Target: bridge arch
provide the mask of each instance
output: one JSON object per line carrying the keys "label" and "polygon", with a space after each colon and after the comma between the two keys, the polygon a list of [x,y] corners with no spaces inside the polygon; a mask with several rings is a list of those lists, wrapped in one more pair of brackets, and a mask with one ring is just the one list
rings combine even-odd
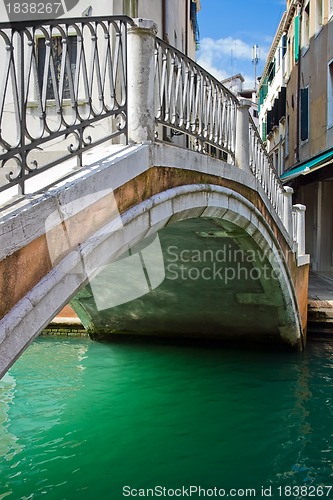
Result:
{"label": "bridge arch", "polygon": [[[278,293],[277,312],[280,319],[279,331],[280,339],[300,348],[302,342],[302,329],[299,317],[296,298],[287,264],[276,237],[263,216],[255,206],[241,195],[225,187],[208,184],[194,184],[176,187],[155,195],[121,214],[122,228],[113,220],[100,229],[59,262],[1,321],[2,331],[2,342],[0,351],[1,365],[7,369],[59,311],[65,305],[81,290],[87,285],[90,277],[97,272],[99,268],[122,256],[125,252],[146,238],[176,224],[192,220],[213,221],[223,221],[231,227],[238,228],[247,241],[252,241],[252,248],[260,250],[272,269],[278,269],[273,289]],[[238,306],[253,304],[253,295],[244,293]],[[270,298],[264,295],[260,304],[262,309],[270,305]],[[85,269],[83,273],[77,270],[83,261]],[[93,331],[91,323],[88,328]]]}
{"label": "bridge arch", "polygon": [[[202,334],[204,329],[209,337],[230,338],[226,331],[221,335],[224,323],[232,332],[242,327],[237,321],[226,318],[221,307],[221,294],[237,285],[232,304],[226,304],[224,310],[233,306],[244,311],[243,324],[244,332],[262,341],[265,333],[268,340],[282,341],[298,347],[302,345],[302,329],[297,307],[297,301],[285,257],[273,232],[263,216],[253,204],[239,194],[225,187],[208,184],[198,184],[178,187],[163,192],[123,213],[124,231],[123,250],[130,244],[134,252],[139,251],[148,279],[147,292],[150,287],[150,294],[140,293],[140,286],[134,301],[127,303],[128,287],[135,293],[133,281],[122,291],[117,290],[117,307],[107,308],[108,301],[114,305],[115,294],[106,295],[102,312],[95,303],[96,293],[103,293],[114,274],[100,273],[93,287],[77,296],[74,305],[88,330],[96,338],[110,338],[110,333],[133,333],[170,335],[170,329],[179,335],[187,335],[186,324],[190,336]],[[155,256],[159,248],[154,247],[155,254],[149,256],[149,247],[141,253],[143,240],[148,240],[158,231],[160,236],[164,261],[163,284],[161,278],[161,261]],[[180,276],[180,268],[186,275],[185,262],[189,265],[195,263],[193,280],[198,282],[181,304],[177,295],[182,288],[189,290],[183,282],[192,276]],[[228,248],[229,256],[214,263],[212,253],[222,252],[221,245]],[[242,280],[237,275],[237,268],[240,274],[257,272],[256,279],[245,277],[248,283],[231,283]],[[196,278],[203,270],[202,263],[206,264],[207,256],[212,269],[205,267],[206,275],[201,280]],[[126,266],[122,265],[118,271],[120,278],[117,285],[126,278]],[[196,298],[193,294],[202,292],[196,306],[199,316],[191,312]],[[173,247],[172,268],[168,259],[168,249]],[[212,277],[213,267],[218,263],[221,272]],[[183,307],[183,318],[177,311],[173,320],[174,308]],[[257,313],[262,316],[262,327],[254,326],[258,319]],[[215,240],[215,250],[207,250],[207,244]],[[198,235],[205,239],[206,246],[198,244]],[[225,282],[222,287],[211,282],[215,279]],[[226,284],[226,268],[231,272],[231,278]],[[174,287],[166,285],[168,279],[175,281]],[[240,257],[243,267],[239,268],[236,256]],[[201,301],[209,311],[202,311]],[[210,300],[202,300],[203,292]],[[214,313],[214,303],[220,311]],[[119,298],[119,294],[125,298],[124,303]],[[99,261],[108,260],[101,255]],[[165,298],[171,303],[166,307]],[[181,256],[187,254],[183,263]],[[178,226],[178,232],[171,229]]]}

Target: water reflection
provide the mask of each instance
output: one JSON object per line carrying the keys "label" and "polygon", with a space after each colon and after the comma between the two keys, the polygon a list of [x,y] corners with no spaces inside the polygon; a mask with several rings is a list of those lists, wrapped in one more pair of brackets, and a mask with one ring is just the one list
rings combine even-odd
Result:
{"label": "water reflection", "polygon": [[0,381],[0,455],[3,459],[8,461],[12,459],[14,455],[20,452],[23,448],[18,442],[18,437],[10,431],[10,421],[9,410],[14,401],[16,382],[14,376],[8,373]]}
{"label": "water reflection", "polygon": [[0,488],[0,495],[9,495],[10,499],[39,497],[47,493],[49,499],[122,498],[121,489],[124,484],[145,488],[161,484],[171,488],[198,483],[207,488],[218,486],[229,488],[332,483],[332,431],[333,427],[332,378],[333,345],[310,346],[304,354],[211,349],[207,347],[130,344],[101,344],[83,340],[77,341],[39,339],[11,370],[16,382],[15,399],[7,402],[7,419],[4,423],[5,430],[18,437],[16,441],[22,448],[5,463],[0,461],[0,474],[4,481]]}
{"label": "water reflection", "polygon": [[[14,368],[0,381],[0,457],[9,463],[7,482],[2,482],[0,489],[0,500],[11,494],[10,484],[18,484],[24,480],[25,471],[29,469],[29,474],[34,475],[38,474],[50,460],[62,460],[67,458],[67,454],[60,451],[63,447],[75,447],[76,443],[71,432],[66,435],[61,435],[54,438],[51,431],[62,422],[63,416],[78,390],[82,390],[82,378],[85,368],[83,364],[88,348],[89,342],[63,341],[56,341],[51,344],[48,340],[42,338],[30,346],[24,356],[16,363]],[[35,451],[37,459],[34,463],[29,454],[32,447]],[[24,376],[14,377],[15,373],[24,373]],[[2,471],[0,465],[0,476]]]}
{"label": "water reflection", "polygon": [[[293,405],[284,415],[285,438],[281,442],[281,452],[276,456],[275,467],[276,475],[272,482],[278,485],[283,484],[303,485],[318,484],[332,476],[333,434],[329,431],[333,418],[332,390],[333,384],[333,343],[327,343],[309,344],[296,366],[297,372],[293,386]],[[289,464],[290,468],[284,469],[282,464]]]}

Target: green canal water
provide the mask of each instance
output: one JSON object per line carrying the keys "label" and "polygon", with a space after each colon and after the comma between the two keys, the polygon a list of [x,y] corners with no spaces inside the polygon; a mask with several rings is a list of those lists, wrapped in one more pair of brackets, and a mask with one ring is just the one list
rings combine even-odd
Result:
{"label": "green canal water", "polygon": [[205,498],[221,495],[238,498],[249,496],[263,498],[271,495],[275,498],[333,498],[333,446],[333,342],[309,343],[305,353],[253,352],[205,346],[122,344],[98,344],[85,339],[70,340],[39,338],[29,348],[0,383],[0,499],[106,499],[139,498],[162,497]]}

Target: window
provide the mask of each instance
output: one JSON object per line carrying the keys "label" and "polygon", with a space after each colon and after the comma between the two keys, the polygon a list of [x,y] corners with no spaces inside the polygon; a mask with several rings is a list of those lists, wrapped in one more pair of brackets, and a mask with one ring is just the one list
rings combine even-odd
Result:
{"label": "window", "polygon": [[328,76],[327,97],[327,128],[329,128],[333,126],[333,59],[328,65]]}
{"label": "window", "polygon": [[273,127],[273,111],[268,109],[266,117],[267,116],[266,122],[267,120],[267,136],[271,134]]}
{"label": "window", "polygon": [[317,34],[320,30],[323,24],[323,0],[316,0],[316,11],[315,20],[316,26],[315,30]]}
{"label": "window", "polygon": [[309,136],[309,88],[307,87],[302,89],[301,88],[300,95],[300,118],[301,131],[300,129],[301,135],[301,141],[305,141],[308,140]]}
{"label": "window", "polygon": [[304,9],[303,14],[302,38],[302,46],[303,48],[307,48],[309,44],[310,38],[310,2],[308,2]]}
{"label": "window", "polygon": [[198,45],[200,36],[199,32],[199,28],[197,18],[197,5],[195,0],[191,0],[190,7],[190,20],[192,28],[195,37],[196,45],[197,43]]}
{"label": "window", "polygon": [[293,62],[294,64],[295,58],[295,45],[294,36],[291,40],[291,51],[290,55],[291,67],[295,66],[294,65]]}
{"label": "window", "polygon": [[[37,39],[38,69],[38,77],[41,93],[43,89],[43,86],[46,82],[46,99],[55,99],[54,87],[52,81],[51,71],[49,67],[47,81],[43,83],[44,74],[44,70],[46,62],[46,47],[45,38],[41,37]],[[60,82],[61,64],[63,52],[62,36],[52,36],[52,52],[54,64],[55,74],[57,82]],[[70,70],[73,77],[74,75],[76,67],[77,45],[77,36],[69,36],[67,45],[70,65]],[[64,77],[63,99],[70,99],[70,94],[69,76],[68,73],[67,68],[65,68]],[[52,64],[52,60],[50,57],[50,65]]]}
{"label": "window", "polygon": [[287,56],[288,60],[287,69],[287,74],[290,75],[291,70],[291,66],[290,51],[291,43],[290,39],[288,39],[287,48]]}
{"label": "window", "polygon": [[275,59],[276,63],[276,69],[277,71],[280,67],[281,63],[281,54],[280,49],[276,51]]}
{"label": "window", "polygon": [[276,172],[279,172],[279,154],[277,150],[274,153],[274,165]]}
{"label": "window", "polygon": [[272,61],[271,61],[268,67],[268,74],[267,78],[269,85],[272,82],[275,76],[275,59]]}
{"label": "window", "polygon": [[295,62],[298,62],[299,56],[299,16],[297,15],[294,20],[295,39],[294,50],[294,58]]}
{"label": "window", "polygon": [[[285,34],[283,34],[282,39],[282,57],[284,57],[286,53],[287,49],[287,35]],[[332,1],[333,3],[333,0]]]}
{"label": "window", "polygon": [[278,104],[279,108],[278,115],[279,121],[286,116],[286,87],[281,87],[281,90],[279,91],[278,98]]}
{"label": "window", "polygon": [[285,156],[286,158],[289,154],[289,116],[288,114],[286,121],[285,138]]}

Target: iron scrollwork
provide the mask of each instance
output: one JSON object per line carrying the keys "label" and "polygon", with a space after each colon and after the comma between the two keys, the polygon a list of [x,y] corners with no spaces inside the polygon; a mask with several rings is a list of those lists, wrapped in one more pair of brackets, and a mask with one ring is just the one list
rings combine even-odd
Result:
{"label": "iron scrollwork", "polygon": [[[0,179],[0,192],[17,185],[20,193],[24,193],[25,180],[76,156],[81,160],[85,151],[121,135],[127,136],[127,69],[126,46],[127,26],[130,20],[124,16],[103,18],[58,19],[45,22],[33,21],[26,23],[0,23],[0,52],[3,62],[3,70],[0,77]],[[73,143],[66,148],[67,137],[75,137]],[[33,160],[29,160],[33,153]]]}

